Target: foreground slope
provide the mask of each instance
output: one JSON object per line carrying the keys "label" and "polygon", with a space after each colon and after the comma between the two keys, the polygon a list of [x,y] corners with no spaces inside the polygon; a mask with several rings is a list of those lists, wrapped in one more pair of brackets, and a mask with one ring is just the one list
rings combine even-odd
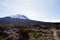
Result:
{"label": "foreground slope", "polygon": [[[13,17],[12,19],[12,17],[8,17],[0,18],[0,40],[59,40],[60,36],[60,23],[56,23],[48,22],[37,21],[28,19],[26,19],[26,17],[23,19],[19,18],[21,17],[19,15],[17,19],[17,17]],[[58,31],[58,29],[59,29],[59,30]]]}

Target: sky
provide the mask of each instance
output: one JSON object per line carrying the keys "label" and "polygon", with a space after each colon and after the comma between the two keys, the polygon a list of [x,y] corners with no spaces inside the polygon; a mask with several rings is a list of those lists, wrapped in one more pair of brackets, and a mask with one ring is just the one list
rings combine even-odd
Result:
{"label": "sky", "polygon": [[19,14],[27,16],[29,19],[41,21],[50,22],[60,22],[60,0],[0,0],[0,17],[5,17],[6,16]]}

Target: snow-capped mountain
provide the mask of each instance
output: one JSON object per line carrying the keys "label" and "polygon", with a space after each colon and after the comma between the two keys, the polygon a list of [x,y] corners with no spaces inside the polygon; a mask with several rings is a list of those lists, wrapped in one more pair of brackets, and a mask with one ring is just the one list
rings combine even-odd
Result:
{"label": "snow-capped mountain", "polygon": [[25,19],[29,19],[24,15],[16,14],[18,15],[13,15],[8,17],[15,18]]}
{"label": "snow-capped mountain", "polygon": [[24,15],[17,14],[17,15],[5,16],[7,17],[0,18],[0,22],[3,23],[7,23],[8,22],[12,23],[13,22],[18,22],[16,23],[20,22],[18,23],[23,22],[26,23],[24,22],[30,23],[31,22],[36,23],[34,22],[38,22],[40,21],[31,20]]}
{"label": "snow-capped mountain", "polygon": [[[5,23],[9,22],[11,23],[14,22],[18,22],[16,23],[20,22],[18,23],[22,22],[33,23],[53,23],[51,22],[44,22],[40,21],[32,20],[28,18],[24,15],[17,14],[17,15],[8,16],[0,18],[0,23]],[[59,23],[60,23],[60,22],[59,21]]]}

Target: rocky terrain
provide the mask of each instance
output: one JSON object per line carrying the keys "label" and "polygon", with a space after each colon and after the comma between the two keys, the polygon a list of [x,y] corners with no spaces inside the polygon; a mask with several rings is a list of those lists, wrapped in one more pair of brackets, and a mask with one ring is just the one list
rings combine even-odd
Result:
{"label": "rocky terrain", "polygon": [[59,40],[60,36],[60,28],[59,23],[53,24],[55,23],[48,23],[50,24],[44,23],[46,24],[43,23],[39,25],[33,24],[28,24],[30,25],[25,24],[24,26],[23,22],[21,26],[20,24],[22,23],[0,23],[0,40]]}
{"label": "rocky terrain", "polygon": [[[22,15],[22,16],[18,15],[20,16],[16,16],[17,17],[13,16],[13,18],[9,17],[0,18],[0,40],[60,40],[60,23],[44,22],[38,21],[37,21],[26,19],[28,18]],[[22,18],[23,17],[23,19],[20,19],[20,17]]]}

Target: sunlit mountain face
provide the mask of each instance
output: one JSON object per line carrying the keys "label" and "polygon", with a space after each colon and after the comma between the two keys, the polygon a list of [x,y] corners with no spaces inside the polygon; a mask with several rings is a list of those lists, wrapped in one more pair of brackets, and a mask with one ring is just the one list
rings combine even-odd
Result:
{"label": "sunlit mountain face", "polygon": [[14,18],[25,19],[29,19],[24,15],[16,14],[18,15],[13,15],[9,17]]}
{"label": "sunlit mountain face", "polygon": [[0,18],[0,22],[33,22],[31,23],[37,22],[39,22],[42,23],[40,22],[45,23],[60,23],[58,22],[47,22],[34,20],[29,19],[27,16],[18,14],[16,15],[12,15]]}
{"label": "sunlit mountain face", "polygon": [[17,14],[17,15],[8,16],[1,18],[0,17],[0,22],[6,22],[4,23],[11,22],[29,22],[27,23],[32,22],[30,23],[41,22],[39,21],[32,20],[27,17],[24,15]]}

